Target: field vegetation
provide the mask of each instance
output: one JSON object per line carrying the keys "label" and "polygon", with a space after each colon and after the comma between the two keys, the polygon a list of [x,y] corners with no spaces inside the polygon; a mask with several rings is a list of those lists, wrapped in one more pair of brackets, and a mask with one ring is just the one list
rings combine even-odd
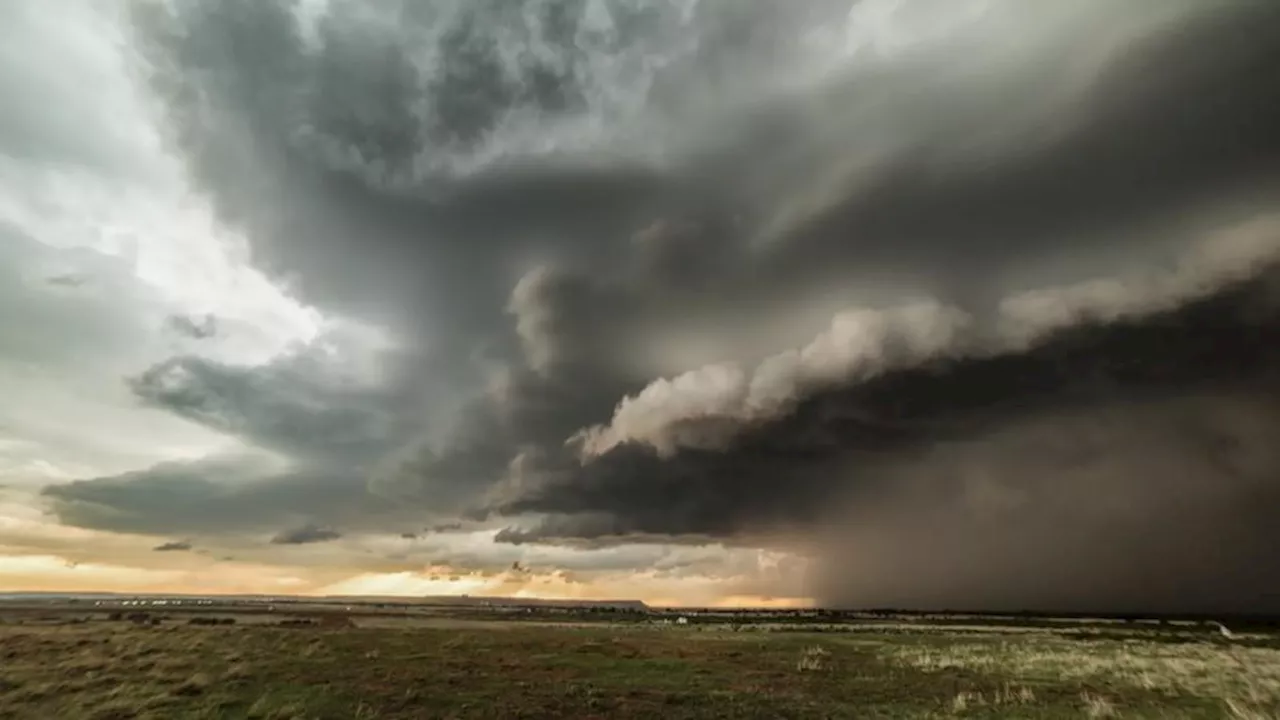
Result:
{"label": "field vegetation", "polygon": [[900,624],[833,626],[499,621],[358,617],[336,614],[302,616],[260,615],[10,613],[0,625],[0,718],[11,720],[231,719],[590,718],[1058,718],[1280,718],[1280,643],[1268,633],[1226,635],[1205,629],[1034,627]]}

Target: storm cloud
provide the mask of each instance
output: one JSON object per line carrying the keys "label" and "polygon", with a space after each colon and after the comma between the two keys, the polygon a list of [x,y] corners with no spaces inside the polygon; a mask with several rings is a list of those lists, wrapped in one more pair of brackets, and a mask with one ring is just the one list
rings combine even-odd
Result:
{"label": "storm cloud", "polygon": [[[1278,338],[1280,237],[1280,7],[1262,1],[1030,4],[1008,0],[813,0],[785,13],[766,0],[318,2],[140,2],[129,18],[138,69],[159,106],[168,141],[222,225],[244,235],[252,261],[324,313],[383,330],[391,341],[350,361],[341,349],[364,341],[316,341],[255,365],[207,357],[196,345],[127,376],[137,400],[237,441],[237,452],[54,486],[44,492],[63,522],[156,534],[377,527],[392,533],[465,520],[507,544],[592,547],[655,544],[760,547],[815,558],[809,593],[830,604],[987,609],[1280,610],[1280,574],[1264,570],[1280,488]],[[168,324],[188,340],[221,333],[189,319]]]}
{"label": "storm cloud", "polygon": [[341,538],[341,533],[332,529],[308,525],[277,533],[271,540],[271,544],[282,545],[299,545],[320,543],[332,541]]}

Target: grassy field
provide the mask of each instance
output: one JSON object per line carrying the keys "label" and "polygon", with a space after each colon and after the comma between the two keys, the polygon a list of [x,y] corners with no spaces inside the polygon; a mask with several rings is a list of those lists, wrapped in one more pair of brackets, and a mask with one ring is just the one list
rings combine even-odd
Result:
{"label": "grassy field", "polygon": [[1178,718],[1280,718],[1280,643],[1265,635],[1238,636],[1233,643],[1212,633],[1162,633],[1154,631],[1054,632],[1037,629],[896,626],[831,628],[739,628],[705,626],[451,622],[418,623],[371,619],[282,628],[280,618],[239,617],[234,625],[190,625],[191,617],[177,616],[155,626],[87,616],[7,616],[0,624],[0,719],[250,718],[664,718],[1070,718],[1093,717]]}

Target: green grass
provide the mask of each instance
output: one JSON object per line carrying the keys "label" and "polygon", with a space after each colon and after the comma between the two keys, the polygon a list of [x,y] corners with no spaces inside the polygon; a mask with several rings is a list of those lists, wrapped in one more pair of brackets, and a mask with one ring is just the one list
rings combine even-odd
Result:
{"label": "green grass", "polygon": [[1160,718],[1280,718],[1280,650],[1268,646],[1236,647],[1209,639],[1173,643],[1133,637],[1074,639],[1046,633],[880,632],[730,632],[717,628],[623,626],[553,627],[524,624],[454,627],[277,628],[262,623],[203,628],[174,623],[153,627],[97,620],[83,624],[0,624],[0,718],[124,720],[130,718],[610,718],[1046,718],[1115,717]]}

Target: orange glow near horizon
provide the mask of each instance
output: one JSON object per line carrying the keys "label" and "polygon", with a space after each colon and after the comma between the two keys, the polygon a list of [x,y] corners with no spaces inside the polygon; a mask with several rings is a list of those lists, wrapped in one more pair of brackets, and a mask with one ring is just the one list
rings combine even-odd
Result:
{"label": "orange glow near horizon", "polygon": [[109,592],[149,594],[245,594],[315,596],[332,595],[402,597],[445,597],[466,595],[551,600],[639,600],[656,607],[714,607],[811,608],[812,600],[717,593],[716,582],[703,579],[657,583],[641,575],[623,575],[588,583],[570,581],[559,575],[532,575],[525,573],[475,574],[401,573],[363,573],[341,577],[298,569],[232,562],[212,563],[199,569],[185,570],[140,568],[100,563],[75,563],[54,555],[0,556],[0,586],[10,592]]}
{"label": "orange glow near horizon", "polygon": [[20,556],[0,556],[0,587],[12,592],[107,592],[157,594],[308,594],[313,584],[301,577],[290,575],[276,568],[243,564],[218,564],[191,570],[151,569],[92,562],[78,563],[53,555],[24,555]]}
{"label": "orange glow near horizon", "polygon": [[755,608],[778,609],[805,609],[815,607],[815,602],[812,598],[789,597],[780,598],[776,597],[744,596],[729,596],[715,603],[713,607],[722,608]]}

